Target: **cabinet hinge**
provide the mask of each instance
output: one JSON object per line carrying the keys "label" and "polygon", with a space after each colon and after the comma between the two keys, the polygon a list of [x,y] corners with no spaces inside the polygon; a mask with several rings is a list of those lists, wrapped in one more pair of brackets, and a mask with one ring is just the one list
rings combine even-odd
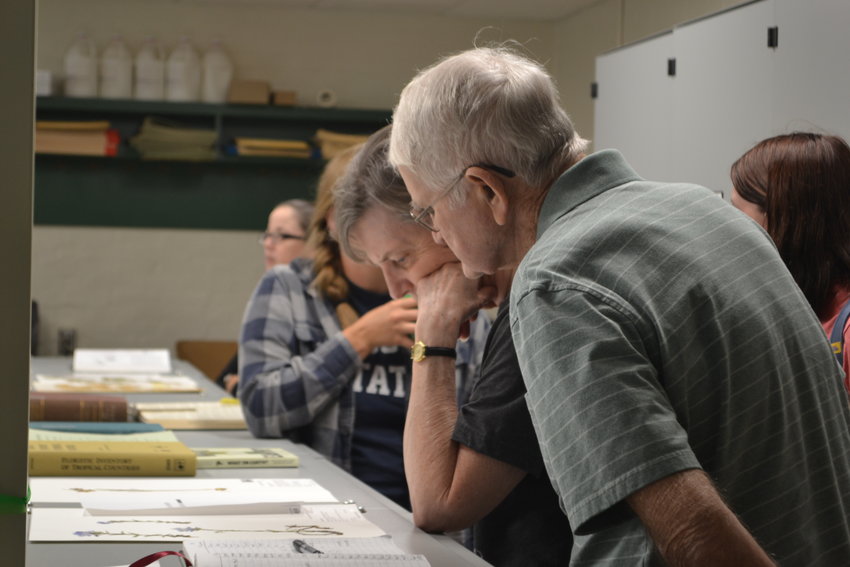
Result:
{"label": "cabinet hinge", "polygon": [[768,27],[767,42],[767,46],[770,48],[778,48],[778,26]]}

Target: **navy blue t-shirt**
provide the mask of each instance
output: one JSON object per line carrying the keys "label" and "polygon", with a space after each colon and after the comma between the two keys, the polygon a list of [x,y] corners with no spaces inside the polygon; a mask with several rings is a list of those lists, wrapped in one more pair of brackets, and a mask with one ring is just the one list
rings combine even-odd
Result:
{"label": "navy blue t-shirt", "polygon": [[[361,372],[352,384],[355,395],[355,419],[352,443],[352,472],[356,477],[407,509],[411,508],[403,464],[403,435],[411,369],[409,349],[394,346],[375,349],[364,361]],[[350,283],[349,302],[360,315],[391,300],[388,295],[369,292]]]}

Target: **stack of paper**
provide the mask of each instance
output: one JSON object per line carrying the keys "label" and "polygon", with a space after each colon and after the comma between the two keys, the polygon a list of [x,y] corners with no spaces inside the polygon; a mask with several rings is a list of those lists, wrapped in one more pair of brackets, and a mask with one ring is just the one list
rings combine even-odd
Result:
{"label": "stack of paper", "polygon": [[35,152],[41,153],[104,156],[113,156],[117,154],[120,141],[120,136],[117,130],[111,128],[108,121],[37,121],[35,133]]}
{"label": "stack of paper", "polygon": [[289,565],[303,567],[319,566],[336,567],[370,567],[375,566],[426,567],[430,565],[424,556],[408,554],[396,545],[389,536],[353,539],[349,538],[303,538],[304,542],[321,553],[298,553],[290,541],[276,539],[245,540],[235,539],[209,539],[187,540],[183,543],[184,553],[196,567],[218,566],[224,564],[246,567],[285,567]]}
{"label": "stack of paper", "polygon": [[217,402],[153,402],[135,403],[134,406],[138,413],[140,420],[147,423],[157,423],[168,429],[210,430],[215,429],[247,429],[240,403],[234,398],[225,398]]}
{"label": "stack of paper", "polygon": [[187,376],[171,374],[171,361],[169,352],[165,349],[75,349],[71,374],[55,376],[38,374],[34,377],[32,388],[37,392],[133,393],[188,392],[197,392],[201,389],[193,379]]}
{"label": "stack of paper", "polygon": [[168,373],[172,371],[170,354],[167,349],[89,349],[77,348],[74,352],[72,364],[72,368],[75,372],[112,373],[116,372],[135,373]]}
{"label": "stack of paper", "polygon": [[282,157],[297,158],[306,159],[311,157],[312,153],[312,148],[307,142],[300,140],[272,139],[249,138],[237,137],[235,140],[237,154],[241,156],[259,156]]}
{"label": "stack of paper", "polygon": [[143,159],[206,161],[213,160],[216,156],[214,144],[217,138],[216,132],[212,130],[183,127],[157,118],[147,117],[144,122],[138,134],[131,139],[130,143],[140,154]]}
{"label": "stack of paper", "polygon": [[[171,478],[163,479],[52,479],[34,478],[30,480],[32,509],[29,537],[32,542],[94,542],[182,542],[185,554],[196,567],[210,567],[224,564],[248,567],[264,567],[325,565],[332,566],[385,566],[427,567],[429,562],[423,556],[404,553],[383,530],[368,520],[355,504],[339,504],[330,493],[311,479],[262,478],[258,479]],[[295,553],[302,542],[322,552],[318,554]]]}
{"label": "stack of paper", "polygon": [[212,479],[204,478],[182,479],[111,479],[107,478],[41,479],[31,479],[32,511],[29,541],[135,541],[179,542],[189,539],[291,539],[307,537],[335,537],[358,538],[383,536],[385,532],[367,520],[354,504],[338,504],[330,493],[311,479]]}
{"label": "stack of paper", "polygon": [[37,392],[80,392],[103,393],[155,393],[178,392],[198,392],[202,390],[191,377],[177,375],[147,374],[136,375],[82,374],[75,374],[55,376],[38,374],[33,378],[32,389]]}
{"label": "stack of paper", "polygon": [[321,154],[323,158],[330,159],[348,148],[365,142],[370,137],[366,135],[347,134],[334,132],[320,128],[316,132],[315,139],[321,150]]}

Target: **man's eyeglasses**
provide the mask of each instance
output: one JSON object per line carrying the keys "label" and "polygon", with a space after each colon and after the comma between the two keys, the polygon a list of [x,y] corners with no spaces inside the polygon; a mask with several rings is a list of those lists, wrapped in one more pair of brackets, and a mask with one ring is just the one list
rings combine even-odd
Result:
{"label": "man's eyeglasses", "polygon": [[258,243],[261,245],[264,245],[267,239],[272,239],[273,244],[277,244],[285,240],[291,239],[296,240],[306,240],[306,236],[293,235],[293,234],[278,232],[263,232],[258,239]]}
{"label": "man's eyeglasses", "polygon": [[490,170],[494,172],[509,178],[515,177],[515,172],[502,167],[490,164],[485,164],[477,163],[465,167],[461,173],[453,183],[439,194],[429,206],[422,208],[411,203],[409,214],[416,223],[432,232],[438,232],[438,229],[434,226],[433,219],[434,211],[433,206],[441,199],[450,193],[456,187],[458,182],[464,177],[468,169],[472,167],[479,167]]}

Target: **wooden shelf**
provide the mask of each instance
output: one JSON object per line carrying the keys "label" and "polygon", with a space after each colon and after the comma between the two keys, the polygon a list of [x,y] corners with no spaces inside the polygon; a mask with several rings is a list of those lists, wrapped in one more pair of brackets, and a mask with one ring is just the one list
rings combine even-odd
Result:
{"label": "wooden shelf", "polygon": [[[318,128],[350,134],[369,134],[390,122],[390,110],[334,109],[99,99],[38,97],[36,114],[38,120],[107,120],[121,134],[122,144],[117,157],[99,157],[38,154],[35,161],[35,203],[34,220],[36,224],[262,230],[269,211],[276,203],[289,198],[314,199],[315,184],[326,162],[321,159],[302,159],[228,155],[224,150],[236,136],[311,140]],[[148,116],[163,118],[180,125],[215,130],[219,155],[214,161],[143,160],[127,143]]]}

